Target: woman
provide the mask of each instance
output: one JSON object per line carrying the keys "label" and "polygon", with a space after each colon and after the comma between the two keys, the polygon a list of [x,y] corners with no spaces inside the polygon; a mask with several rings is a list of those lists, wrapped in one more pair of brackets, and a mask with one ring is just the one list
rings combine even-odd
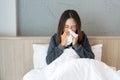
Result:
{"label": "woman", "polygon": [[[47,64],[49,64],[45,69],[45,75],[47,80],[120,80],[120,78],[119,74],[104,63],[100,61],[98,61],[94,59],[94,55],[92,51],[88,40],[87,37],[83,31],[81,31],[81,22],[79,17],[76,11],[72,10],[66,10],[62,15],[59,22],[57,34],[54,34],[51,39],[48,50],[47,57],[46,55],[46,60]],[[70,44],[68,44],[71,35],[72,39]],[[76,38],[72,33],[79,35]],[[71,34],[71,30],[72,32]]]}
{"label": "woman", "polygon": [[[80,18],[78,14],[75,10],[65,10],[60,19],[58,27],[57,34],[55,33],[51,38],[51,39],[48,50],[47,54],[46,59],[47,64],[49,64],[61,55],[64,51],[64,49],[71,47],[73,48],[71,49],[74,49],[77,54],[77,56],[78,54],[80,58],[89,58],[94,59],[94,55],[91,49],[88,39],[86,35],[82,30],[81,32],[81,23]],[[76,37],[72,36],[72,40],[71,44],[66,46],[68,39],[68,37],[70,34],[69,30],[71,30],[75,32],[77,35],[78,33],[78,37]]]}

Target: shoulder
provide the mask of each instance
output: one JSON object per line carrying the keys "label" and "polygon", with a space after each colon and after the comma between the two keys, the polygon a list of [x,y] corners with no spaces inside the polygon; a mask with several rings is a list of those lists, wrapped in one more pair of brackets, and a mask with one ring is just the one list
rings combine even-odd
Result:
{"label": "shoulder", "polygon": [[82,32],[82,41],[87,40],[88,39],[86,34],[83,30]]}
{"label": "shoulder", "polygon": [[86,34],[83,30],[82,32],[82,38],[88,37],[87,36]]}
{"label": "shoulder", "polygon": [[52,43],[57,44],[57,39],[56,41],[57,34],[56,33],[51,36],[51,41]]}
{"label": "shoulder", "polygon": [[54,33],[51,38],[52,39],[56,40],[57,35],[58,34]]}

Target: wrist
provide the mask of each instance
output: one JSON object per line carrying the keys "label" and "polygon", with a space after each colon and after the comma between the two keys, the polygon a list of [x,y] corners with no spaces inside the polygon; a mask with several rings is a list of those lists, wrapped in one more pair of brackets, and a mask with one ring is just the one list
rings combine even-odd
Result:
{"label": "wrist", "polygon": [[66,45],[63,43],[59,44],[64,47]]}

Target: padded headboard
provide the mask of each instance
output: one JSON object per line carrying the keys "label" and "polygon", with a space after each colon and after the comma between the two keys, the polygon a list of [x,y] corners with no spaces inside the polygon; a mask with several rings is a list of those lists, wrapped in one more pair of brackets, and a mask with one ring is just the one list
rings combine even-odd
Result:
{"label": "padded headboard", "polygon": [[[32,44],[37,43],[49,43],[50,39],[49,35],[44,37],[0,37],[0,79],[5,80],[20,80],[24,74],[33,68],[33,53]],[[119,36],[88,36],[90,44],[92,45],[96,44],[101,43],[103,44],[102,59],[102,61],[111,66],[113,66],[117,68],[118,69],[120,69],[120,38]]]}

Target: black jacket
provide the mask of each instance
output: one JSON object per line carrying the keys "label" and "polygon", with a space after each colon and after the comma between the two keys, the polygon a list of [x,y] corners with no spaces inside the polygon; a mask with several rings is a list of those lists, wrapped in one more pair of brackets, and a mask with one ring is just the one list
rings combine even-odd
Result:
{"label": "black jacket", "polygon": [[[94,55],[91,49],[91,47],[89,43],[88,39],[85,33],[82,31],[83,38],[82,39],[80,44],[76,44],[72,46],[72,47],[80,57],[81,58],[89,58],[94,59]],[[49,47],[47,53],[46,60],[47,64],[49,64],[58,57],[62,54],[65,48],[66,47],[64,47],[57,43],[56,38],[57,34],[54,34],[51,38],[51,40],[49,44]]]}

